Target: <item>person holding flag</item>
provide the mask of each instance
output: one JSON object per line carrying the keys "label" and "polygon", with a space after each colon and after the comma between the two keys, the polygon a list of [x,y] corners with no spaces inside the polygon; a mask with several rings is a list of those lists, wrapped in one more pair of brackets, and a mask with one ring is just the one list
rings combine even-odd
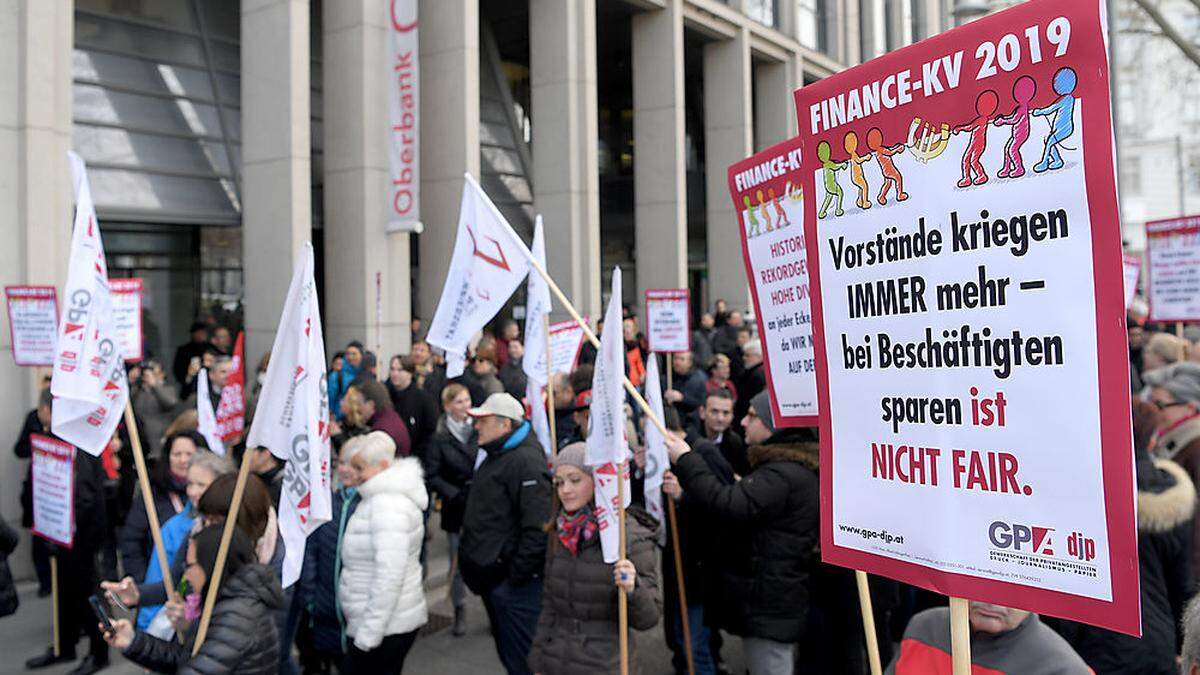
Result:
{"label": "person holding flag", "polygon": [[[560,450],[554,458],[554,483],[560,506],[551,524],[546,559],[542,607],[529,664],[535,672],[545,675],[571,674],[616,673],[620,670],[618,594],[626,594],[629,606],[629,627],[638,630],[647,630],[657,625],[662,609],[655,563],[656,553],[657,524],[647,511],[631,507],[626,531],[628,558],[606,563],[596,514],[594,469],[586,461],[585,443],[573,443]],[[631,649],[630,660],[636,662]]]}

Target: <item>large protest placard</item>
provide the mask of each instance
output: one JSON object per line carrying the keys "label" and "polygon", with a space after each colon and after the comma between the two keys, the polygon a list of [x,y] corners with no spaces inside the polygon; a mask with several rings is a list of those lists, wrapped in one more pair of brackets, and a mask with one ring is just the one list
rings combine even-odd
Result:
{"label": "large protest placard", "polygon": [[1150,321],[1181,322],[1200,321],[1200,216],[1147,222],[1146,226],[1149,287]]}
{"label": "large protest placard", "polygon": [[779,427],[816,426],[818,409],[806,252],[804,243],[802,181],[800,168],[803,147],[799,140],[793,139],[767,149],[728,168],[729,189],[739,221],[743,258],[751,292],[775,423]]}
{"label": "large protest placard", "polygon": [[[551,324],[549,328],[550,344],[550,360],[552,373],[570,373],[576,368],[581,351],[585,335],[582,327],[576,321],[571,320]],[[586,322],[587,317],[583,317]]]}
{"label": "large protest placard", "polygon": [[20,286],[5,286],[5,291],[12,349],[15,363],[19,366],[53,366],[57,341],[57,304],[56,289],[52,286]]}
{"label": "large protest placard", "polygon": [[111,296],[111,306],[114,325],[120,345],[121,352],[127,362],[141,361],[144,356],[142,314],[143,291],[142,278],[115,278],[109,280]]}
{"label": "large protest placard", "polygon": [[804,156],[804,214],[821,402],[822,559],[955,596],[1013,606],[1136,634],[1140,624],[1128,362],[1103,4],[1094,0],[1032,0],[799,89],[794,93]]}
{"label": "large protest placard", "polygon": [[32,533],[58,545],[69,548],[73,545],[74,522],[73,475],[74,447],[58,439],[40,434],[30,434],[31,456],[33,522]]}
{"label": "large protest placard", "polygon": [[646,336],[650,351],[662,353],[687,352],[691,350],[690,337],[690,289],[649,289],[645,291],[646,321]]}

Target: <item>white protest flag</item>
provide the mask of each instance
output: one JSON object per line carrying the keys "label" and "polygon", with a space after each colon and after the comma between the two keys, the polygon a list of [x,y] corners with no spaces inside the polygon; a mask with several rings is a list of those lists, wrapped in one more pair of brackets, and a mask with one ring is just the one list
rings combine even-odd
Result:
{"label": "white protest flag", "polygon": [[197,387],[196,396],[198,432],[205,438],[210,450],[221,456],[225,456],[225,448],[219,433],[216,416],[211,403],[210,387],[207,368],[201,368],[197,376]]}
{"label": "white protest flag", "polygon": [[[665,441],[657,426],[647,418],[644,431],[646,447],[646,459],[644,491],[647,510],[661,523],[664,522],[664,508],[661,489],[664,473],[668,465],[668,458]],[[650,353],[646,369],[645,388],[646,398],[653,414],[660,420],[665,420],[658,368],[657,354]]]}
{"label": "white protest flag", "polygon": [[546,404],[543,400],[543,394],[544,388],[531,379],[527,379],[526,398],[530,408],[530,423],[547,456],[552,454],[550,430]]}
{"label": "white protest flag", "polygon": [[271,352],[271,359],[247,440],[247,448],[265,448],[278,458],[286,461],[279,511],[279,524],[286,548],[282,579],[285,588],[299,578],[307,535],[331,518],[328,416],[329,412],[323,335],[313,273],[314,265],[312,244],[306,242],[293,275]]}
{"label": "white protest flag", "polygon": [[113,323],[106,261],[85,166],[81,158],[72,151],[69,156],[76,200],[76,208],[67,282],[63,294],[66,304],[59,328],[50,392],[54,395],[51,426],[55,435],[97,457],[109,443],[128,400],[128,383]]}
{"label": "white protest flag", "polygon": [[601,344],[596,359],[592,384],[592,400],[590,410],[590,427],[587,439],[586,462],[594,468],[594,497],[604,559],[608,563],[616,562],[619,550],[618,467],[625,484],[624,505],[628,507],[630,496],[628,473],[624,466],[629,453],[625,433],[625,420],[623,381],[625,374],[625,355],[621,325],[621,272],[618,266],[613,272],[610,301],[606,312],[604,324],[607,328],[601,337]]}
{"label": "white protest flag", "polygon": [[[552,308],[551,294],[548,285],[541,275],[531,266],[528,276],[526,308],[524,353],[522,368],[529,381],[544,386],[548,384],[547,345],[546,328],[548,324],[547,318]],[[542,269],[546,269],[545,249],[542,217],[540,213],[536,218],[531,251],[533,258]]]}

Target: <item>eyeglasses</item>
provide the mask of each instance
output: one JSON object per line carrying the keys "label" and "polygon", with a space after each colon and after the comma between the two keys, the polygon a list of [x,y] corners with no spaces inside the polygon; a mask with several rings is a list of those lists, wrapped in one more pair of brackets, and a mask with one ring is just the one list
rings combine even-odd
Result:
{"label": "eyeglasses", "polygon": [[1186,403],[1179,401],[1168,402],[1164,402],[1159,400],[1153,400],[1152,402],[1159,411],[1162,411],[1172,407],[1186,405]]}

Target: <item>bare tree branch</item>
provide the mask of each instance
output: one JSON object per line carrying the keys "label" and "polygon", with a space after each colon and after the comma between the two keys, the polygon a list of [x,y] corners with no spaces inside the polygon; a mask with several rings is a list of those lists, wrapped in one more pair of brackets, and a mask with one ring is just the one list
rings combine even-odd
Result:
{"label": "bare tree branch", "polygon": [[[1164,36],[1171,40],[1196,66],[1200,68],[1200,50],[1180,33],[1159,11],[1156,7],[1152,5],[1146,0],[1133,0],[1161,30]],[[1200,5],[1200,0],[1190,0],[1195,4]]]}

